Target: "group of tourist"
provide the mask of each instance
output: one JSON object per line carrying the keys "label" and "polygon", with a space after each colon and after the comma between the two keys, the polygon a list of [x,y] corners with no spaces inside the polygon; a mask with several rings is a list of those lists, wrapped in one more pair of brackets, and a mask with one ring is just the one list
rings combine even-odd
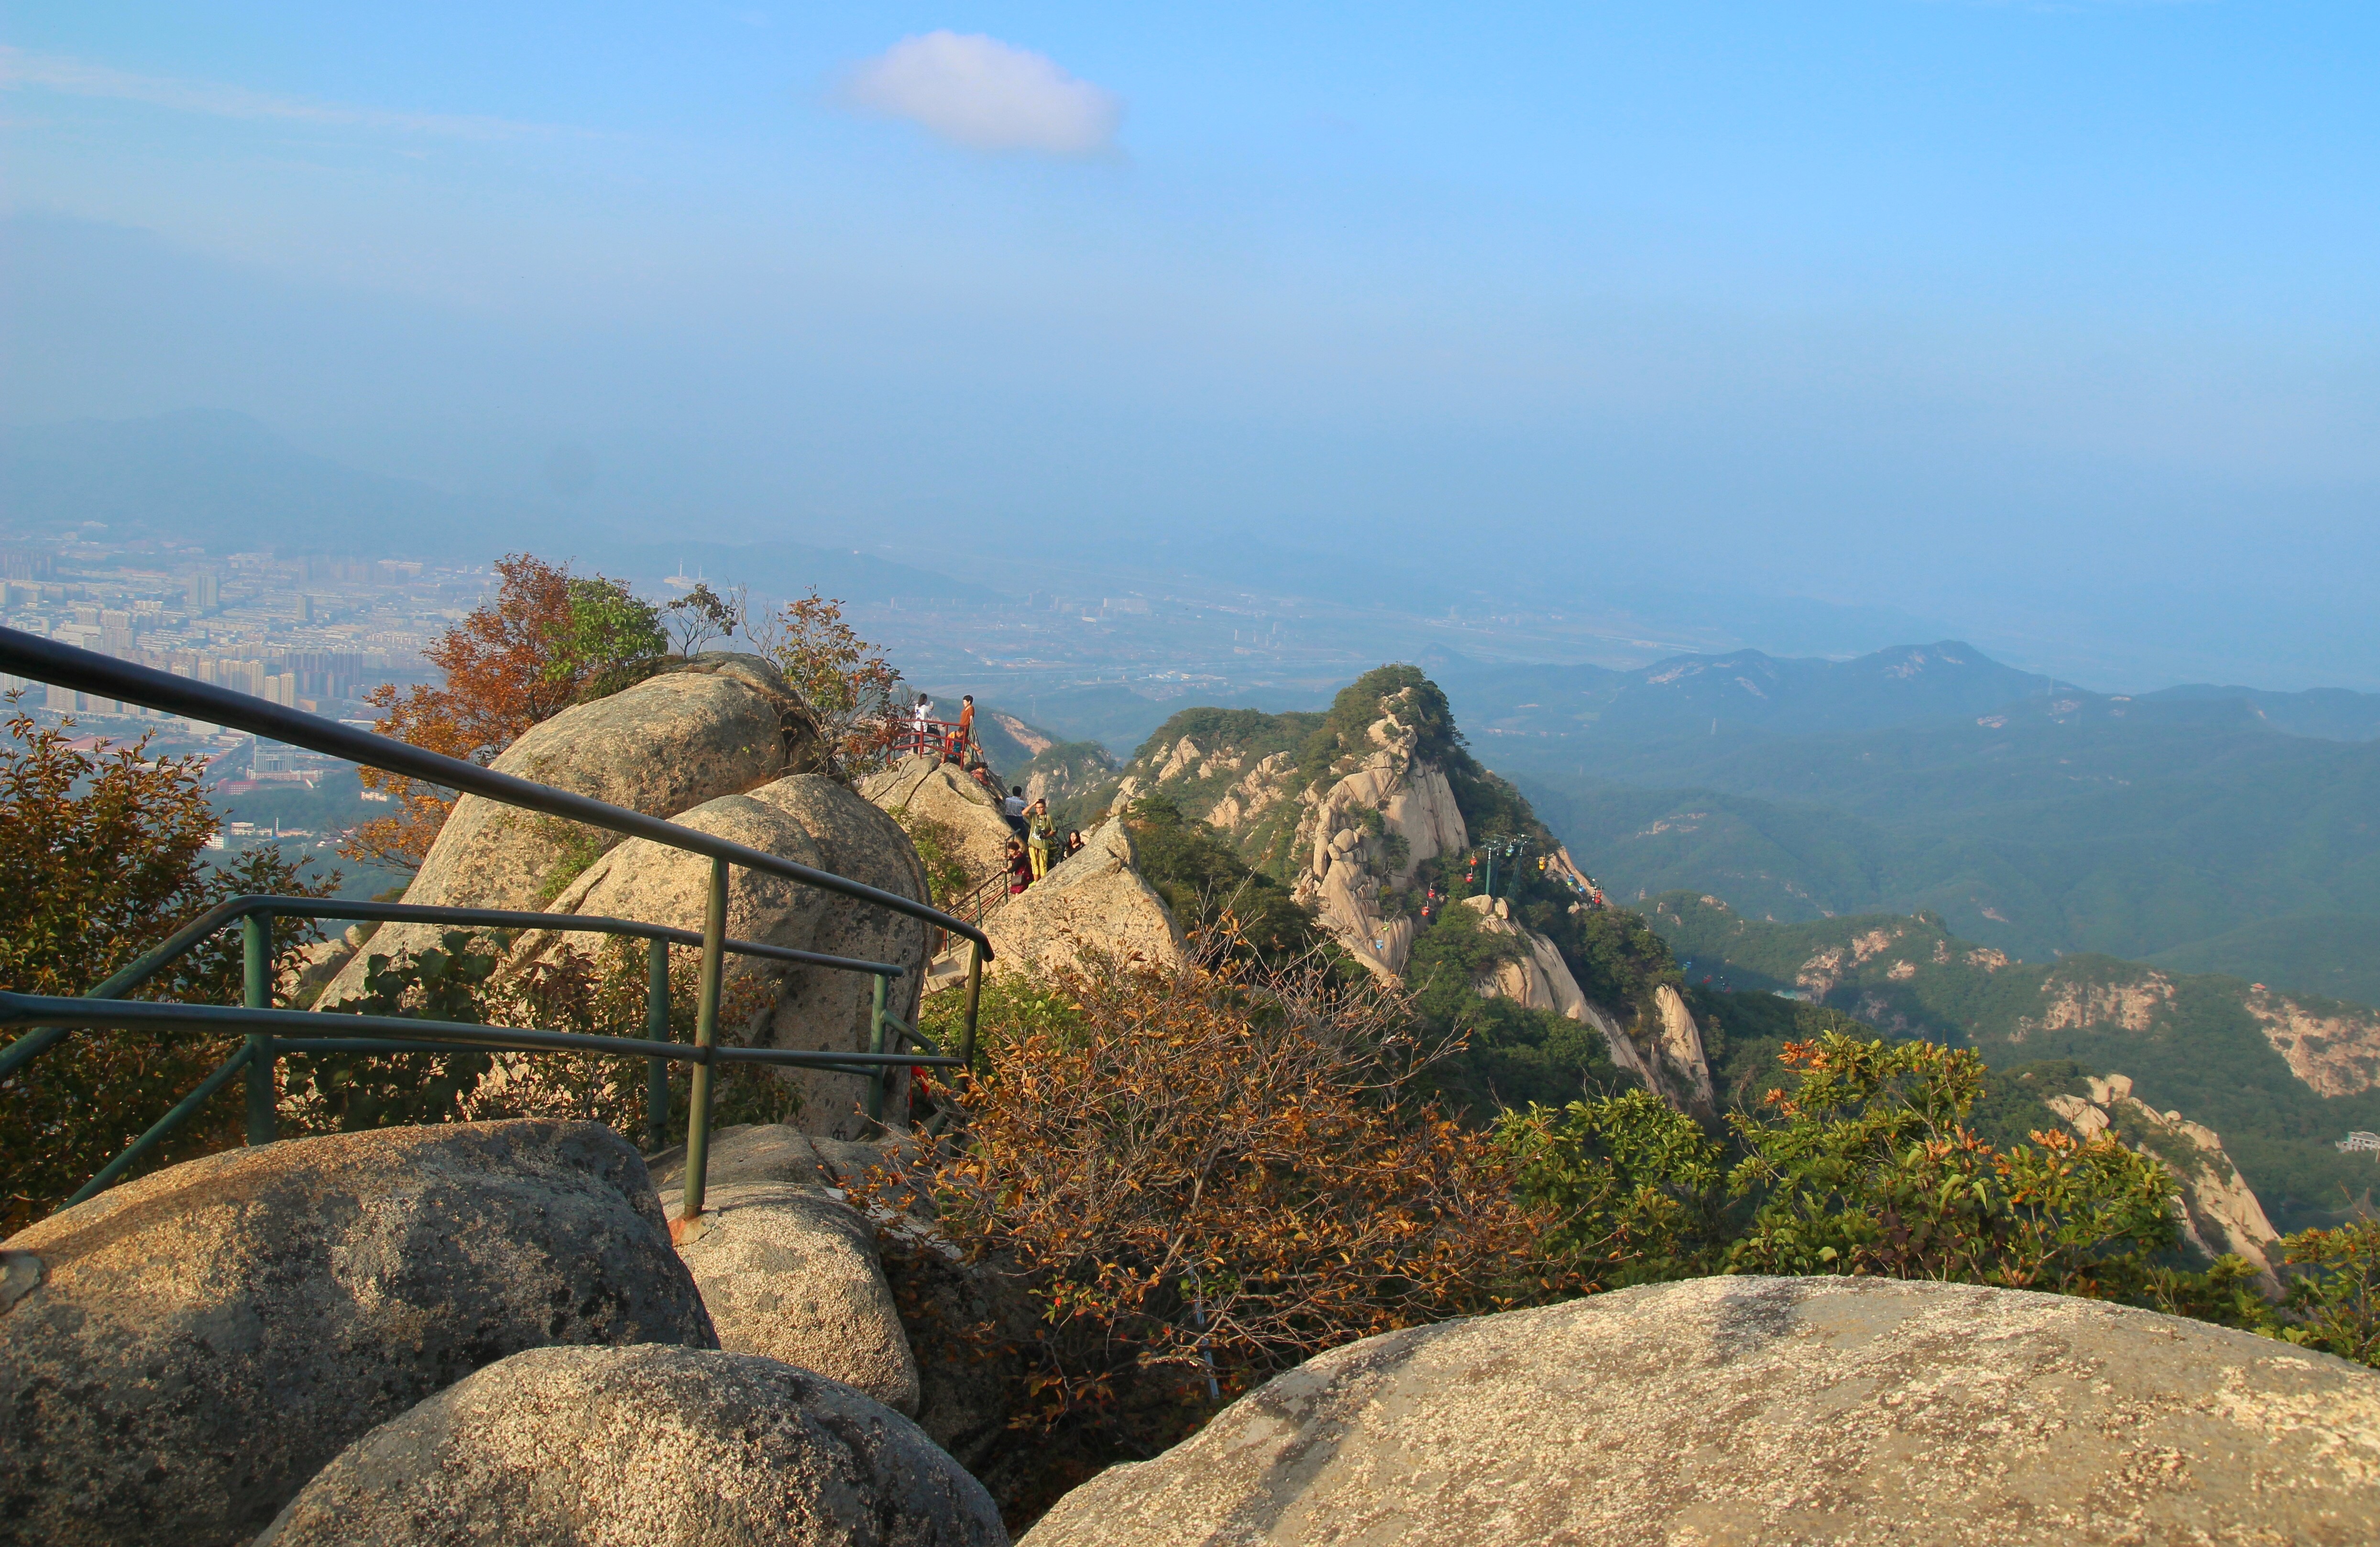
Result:
{"label": "group of tourist", "polygon": [[1010,895],[1018,894],[1049,873],[1053,845],[1060,848],[1060,861],[1080,852],[1086,841],[1080,830],[1069,830],[1061,845],[1056,845],[1047,798],[1028,802],[1021,786],[1013,786],[1003,798],[973,735],[976,708],[972,695],[963,695],[959,719],[948,725],[936,719],[930,695],[919,693],[909,714],[915,750],[956,766],[993,796],[1015,834],[1005,846]]}
{"label": "group of tourist", "polygon": [[[1030,885],[1043,878],[1049,871],[1054,835],[1046,797],[1028,802],[1021,786],[1013,786],[1001,808],[1011,825],[1020,830],[1005,845],[1011,896],[1023,892]],[[1058,858],[1062,861],[1080,852],[1086,841],[1079,829],[1068,830]]]}

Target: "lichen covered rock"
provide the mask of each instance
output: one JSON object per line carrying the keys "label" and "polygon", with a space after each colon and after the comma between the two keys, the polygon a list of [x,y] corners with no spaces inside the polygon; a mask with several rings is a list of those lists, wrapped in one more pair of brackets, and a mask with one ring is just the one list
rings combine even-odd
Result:
{"label": "lichen covered rock", "polygon": [[425,1543],[492,1542],[512,1547],[1005,1547],[1007,1533],[984,1489],[905,1418],[840,1383],[759,1356],[651,1347],[616,1349],[540,1349],[504,1360],[370,1432],[327,1465],[257,1541],[257,1547],[417,1547]]}
{"label": "lichen covered rock", "polygon": [[1856,1279],[1737,1277],[1634,1288],[1561,1305],[1389,1334],[1327,1353],[1241,1399],[1191,1440],[1150,1462],[1114,1468],[1069,1495],[1024,1539],[1026,1547],[1385,1543],[1414,1547],[1670,1542],[2052,1544],[2135,1542],[2362,1543],[2380,1539],[2380,1372],[2247,1334],[2079,1299],[1972,1287]]}
{"label": "lichen covered rock", "polygon": [[[753,790],[752,798],[790,818],[810,836],[822,867],[839,876],[920,902],[930,900],[927,879],[914,846],[892,817],[849,789],[821,775],[795,775]],[[868,974],[813,965],[783,969],[776,1003],[760,1025],[742,1034],[755,1045],[814,1050],[867,1051],[873,978]],[[889,985],[887,1009],[914,1024],[926,961],[927,925],[880,905],[829,895],[804,949],[844,958],[895,963],[907,970]],[[798,1120],[808,1131],[842,1139],[861,1138],[869,1126],[860,1113],[868,1081],[853,1075],[805,1070],[786,1073],[802,1095]],[[907,1108],[906,1070],[893,1080],[887,1109],[896,1116]]]}
{"label": "lichen covered rock", "polygon": [[39,1283],[0,1313],[0,1515],[23,1541],[194,1546],[247,1541],[331,1456],[368,1430],[493,1360],[547,1344],[716,1343],[695,1284],[673,1251],[641,1159],[599,1124],[515,1121],[389,1130],[296,1140],[207,1156],[136,1179],[28,1228],[6,1244],[39,1262]]}
{"label": "lichen covered rock", "polygon": [[1139,961],[1169,968],[1185,960],[1187,946],[1180,926],[1158,892],[1136,872],[1132,840],[1121,818],[1111,818],[1087,836],[1083,851],[1051,867],[1047,875],[984,920],[993,945],[992,973],[1031,972],[1080,963],[1087,953],[1097,953],[1115,961]]}
{"label": "lichen covered rock", "polygon": [[[530,729],[493,761],[494,769],[655,816],[672,817],[722,795],[738,793],[815,766],[821,744],[813,717],[772,667],[757,658],[715,652],[605,697],[574,707]],[[410,904],[537,909],[619,840],[616,835],[466,794],[457,802],[405,895]],[[329,1005],[361,994],[369,956],[435,947],[439,925],[386,925],[325,990],[322,1001]]]}
{"label": "lichen covered rock", "polygon": [[701,1292],[724,1350],[762,1355],[839,1380],[906,1416],[918,1411],[918,1372],[879,1261],[874,1227],[846,1204],[800,1184],[760,1182],[709,1187],[701,1230],[677,1249]]}

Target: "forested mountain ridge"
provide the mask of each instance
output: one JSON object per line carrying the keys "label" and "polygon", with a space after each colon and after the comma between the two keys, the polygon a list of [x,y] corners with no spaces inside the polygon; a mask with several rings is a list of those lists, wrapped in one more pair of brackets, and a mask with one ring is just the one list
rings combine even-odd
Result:
{"label": "forested mountain ridge", "polygon": [[1431,662],[1474,733],[1489,740],[1504,737],[1636,740],[1709,732],[1714,722],[1728,730],[1773,729],[1791,733],[1857,730],[1950,719],[1985,712],[2052,687],[2051,679],[2005,667],[1961,642],[1947,641],[1930,645],[1898,647],[1849,660],[1777,658],[1751,648],[1715,656],[1680,655],[1626,672],[1595,667],[1484,666],[1450,660]]}
{"label": "forested mountain ridge", "polygon": [[1712,1110],[1712,1079],[1698,1029],[1670,953],[1633,912],[1594,905],[1592,887],[1515,789],[1473,757],[1438,686],[1412,665],[1372,671],[1338,694],[1329,711],[1281,714],[1200,707],[1173,715],[1096,800],[1128,808],[1160,831],[1182,830],[1230,855],[1230,866],[1245,866],[1307,909],[1350,962],[1411,990],[1425,1021],[1443,1034],[1469,1025],[1470,1045],[1443,1070],[1451,1100],[1478,1114],[1533,1099],[1558,1104],[1623,1082],[1645,1083],[1686,1109]]}
{"label": "forested mountain ridge", "polygon": [[2276,731],[2271,715],[2243,698],[2128,699],[2066,693],[1949,722],[1800,735],[1751,730],[1585,746],[1513,737],[1494,743],[1493,759],[1617,896],[1682,888],[1718,895],[1748,914],[1790,922],[1852,912],[1936,911],[1962,937],[2033,961],[2082,950],[2235,972],[2305,992],[2380,1000],[2380,960],[2360,949],[2309,951],[2306,941],[2380,942],[2380,743],[2317,739]]}
{"label": "forested mountain ridge", "polygon": [[1797,993],[1888,1033],[1973,1045],[1997,1069],[2062,1059],[2131,1076],[2139,1096],[2158,1112],[2177,1109],[2220,1132],[2224,1146],[2282,1230],[2326,1221],[2380,1179],[2371,1154],[2339,1153],[2335,1142],[2350,1130],[2380,1129],[2380,1012],[2362,1005],[2280,992],[2268,985],[2216,974],[2183,974],[2095,954],[2029,965],[1950,933],[1937,914],[1865,915],[1785,925],[1748,917],[1711,897],[1676,891],[1652,899],[1645,916],[1671,945],[1690,982]]}
{"label": "forested mountain ridge", "polygon": [[1473,733],[1488,744],[1506,736],[1572,743],[1641,743],[1756,731],[1796,736],[1945,723],[2009,711],[2030,701],[2045,712],[2071,715],[2086,708],[2180,719],[2244,718],[2289,734],[2350,741],[2380,740],[2380,695],[2325,688],[2289,693],[2235,686],[2188,684],[2135,695],[2095,694],[2055,678],[2006,666],[1962,641],[1894,647],[1849,659],[1773,657],[1757,650],[1671,657],[1629,671],[1592,666],[1488,665],[1441,652],[1424,659]]}

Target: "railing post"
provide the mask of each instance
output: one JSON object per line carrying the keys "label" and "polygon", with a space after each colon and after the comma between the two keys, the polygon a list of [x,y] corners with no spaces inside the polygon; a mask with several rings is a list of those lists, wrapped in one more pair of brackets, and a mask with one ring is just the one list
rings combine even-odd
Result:
{"label": "railing post", "polygon": [[982,944],[970,939],[964,1021],[959,1054],[963,1068],[968,1074],[973,1074],[982,972]]}
{"label": "railing post", "polygon": [[[869,1051],[879,1055],[886,1051],[885,1014],[887,993],[887,979],[880,973],[873,976]],[[870,1121],[880,1125],[891,1075],[891,1066],[880,1066],[870,1078],[866,1101],[866,1113]]]}
{"label": "railing post", "polygon": [[[715,1046],[722,987],[728,876],[727,861],[713,858],[706,912],[698,1006],[695,1042],[698,1047],[708,1050]],[[698,1233],[706,1184],[712,1067],[707,1059],[693,1064],[686,1160],[685,1190],[679,1224],[680,1241],[691,1241]]]}
{"label": "railing post", "polygon": [[[647,1022],[648,1039],[661,1044],[670,1041],[669,945],[664,939],[649,940],[649,962]],[[648,1153],[660,1151],[665,1145],[669,1102],[667,1059],[658,1057],[648,1059],[647,1101]]]}
{"label": "railing post", "polygon": [[[249,1055],[245,1073],[246,1108],[246,1142],[250,1145],[268,1144],[275,1140],[275,1092],[273,1040],[269,1033],[251,1033],[246,1039]],[[244,1004],[249,1009],[269,1009],[272,1005],[272,912],[261,910],[243,918],[243,969]]]}

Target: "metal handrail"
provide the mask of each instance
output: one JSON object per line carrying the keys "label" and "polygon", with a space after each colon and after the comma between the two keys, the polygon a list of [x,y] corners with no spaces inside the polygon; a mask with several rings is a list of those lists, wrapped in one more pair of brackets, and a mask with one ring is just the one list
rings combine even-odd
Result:
{"label": "metal handrail", "polygon": [[[188,1032],[249,1027],[244,1045],[74,1196],[78,1203],[116,1180],[144,1151],[193,1113],[236,1073],[247,1073],[249,1142],[270,1142],[275,1125],[273,1066],[280,1050],[383,1052],[453,1048],[631,1054],[649,1058],[648,1131],[667,1113],[666,1062],[693,1064],[681,1227],[698,1230],[706,1182],[712,1065],[748,1061],[872,1075],[866,1108],[879,1121],[891,1074],[901,1066],[968,1067],[973,1060],[982,966],[992,949],[980,928],[929,905],[676,824],[215,687],[0,626],[0,671],[198,719],[420,780],[710,858],[705,928],[696,932],[614,918],[250,895],[225,900],[80,997],[0,994],[0,1026],[37,1025],[0,1054],[1,1080],[81,1026]],[[383,922],[412,921],[631,936],[649,940],[647,1040],[271,1008],[271,922],[277,914]],[[725,938],[728,869],[735,864],[895,911],[972,941],[961,1048],[958,1056],[901,1054],[895,1028],[916,1041],[916,1033],[886,1010],[886,984],[905,967]],[[729,951],[872,974],[871,1045],[866,1054],[717,1046],[716,1036],[725,953]],[[244,1006],[235,1008],[128,999],[121,997],[233,922],[243,926]],[[700,946],[703,962],[694,1045],[668,1041],[667,947],[673,943]],[[342,1024],[327,1037],[276,1037],[274,1030],[302,1024],[320,1031],[332,1019]]]}
{"label": "metal handrail", "polygon": [[544,785],[212,684],[205,684],[9,628],[0,626],[0,671],[223,725],[429,783],[659,843],[869,901],[966,937],[989,949],[990,940],[979,931],[927,904],[649,815]]}
{"label": "metal handrail", "polygon": [[[618,935],[671,944],[702,946],[702,937],[694,931],[600,916],[248,894],[225,900],[81,997],[118,1000],[229,924],[258,913],[371,922],[415,922]],[[741,940],[725,940],[724,949],[735,953],[898,977],[905,969],[891,963],[868,961]],[[32,1033],[0,1051],[0,1080],[63,1037],[68,1028],[52,1027]]]}

